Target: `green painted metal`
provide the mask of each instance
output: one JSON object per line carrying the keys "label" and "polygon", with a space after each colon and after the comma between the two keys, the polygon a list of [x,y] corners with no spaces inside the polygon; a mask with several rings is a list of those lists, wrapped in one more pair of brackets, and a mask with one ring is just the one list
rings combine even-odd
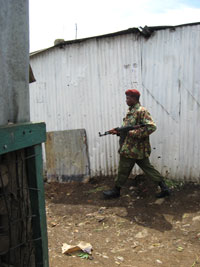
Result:
{"label": "green painted metal", "polygon": [[31,146],[42,143],[46,141],[46,127],[45,123],[24,123],[20,124],[14,124],[2,126],[0,128],[0,155],[3,154],[13,151]]}
{"label": "green painted metal", "polygon": [[33,234],[33,238],[35,242],[36,266],[41,267],[49,267],[48,256],[48,250],[47,227],[46,221],[45,202],[44,186],[43,177],[42,156],[42,152],[41,143],[32,147],[26,148],[27,154],[27,160],[28,180],[29,188],[35,188],[38,190],[29,190],[30,194],[32,214],[35,216],[32,219]]}
{"label": "green painted metal", "polygon": [[45,123],[23,123],[21,124],[13,124],[0,127],[0,155],[13,151],[21,149],[26,149],[26,162],[28,182],[29,188],[31,207],[32,215],[32,225],[33,239],[35,243],[35,257],[36,267],[49,267],[48,252],[47,225],[46,221],[45,202],[44,186],[43,171],[42,150],[41,143],[46,142],[46,127]]}

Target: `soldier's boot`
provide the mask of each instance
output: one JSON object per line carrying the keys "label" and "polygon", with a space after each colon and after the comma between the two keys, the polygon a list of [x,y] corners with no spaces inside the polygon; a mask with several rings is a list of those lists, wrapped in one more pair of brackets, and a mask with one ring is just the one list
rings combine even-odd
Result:
{"label": "soldier's boot", "polygon": [[103,191],[103,196],[107,199],[116,198],[120,197],[120,189],[122,188],[118,187],[115,186],[113,189],[105,191]]}
{"label": "soldier's boot", "polygon": [[163,198],[167,196],[170,196],[171,193],[169,188],[167,186],[164,181],[160,181],[162,182],[159,182],[159,185],[161,189],[161,192],[157,194],[156,195],[157,198]]}

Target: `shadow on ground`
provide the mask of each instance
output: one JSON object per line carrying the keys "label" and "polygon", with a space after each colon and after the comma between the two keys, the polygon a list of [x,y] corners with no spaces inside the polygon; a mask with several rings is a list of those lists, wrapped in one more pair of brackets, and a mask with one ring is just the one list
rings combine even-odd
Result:
{"label": "shadow on ground", "polygon": [[[117,207],[122,207],[126,209],[126,212],[122,214],[117,214],[120,218],[125,218],[136,224],[162,232],[169,231],[172,229],[172,225],[169,221],[180,221],[184,218],[185,214],[200,212],[200,185],[197,185],[190,183],[172,188],[172,192],[171,196],[164,199],[156,200],[155,195],[157,188],[147,177],[141,175],[134,178],[129,179],[122,191],[121,197],[117,199],[105,200],[102,195],[102,191],[112,187],[113,183],[113,178],[94,178],[89,182],[84,184],[75,182],[62,184],[58,183],[45,184],[45,188],[46,196],[52,203],[56,204],[75,205],[79,206],[89,205],[95,208],[106,207],[110,209]],[[74,209],[71,210],[72,216],[79,212],[85,212],[80,208],[80,210]]]}

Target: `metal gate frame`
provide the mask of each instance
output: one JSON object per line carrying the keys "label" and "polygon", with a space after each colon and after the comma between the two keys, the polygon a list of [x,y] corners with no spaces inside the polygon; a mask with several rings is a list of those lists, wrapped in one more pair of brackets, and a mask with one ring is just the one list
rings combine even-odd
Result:
{"label": "metal gate frame", "polygon": [[29,189],[31,208],[32,213],[34,216],[31,221],[32,230],[32,234],[34,242],[35,256],[35,263],[36,267],[49,267],[48,252],[47,223],[46,222],[45,199],[44,189],[43,168],[42,152],[42,148],[41,144],[46,141],[46,127],[45,123],[29,123],[14,124],[2,126],[0,128],[0,155],[18,150],[23,149],[25,150],[26,158],[26,162],[27,176]]}

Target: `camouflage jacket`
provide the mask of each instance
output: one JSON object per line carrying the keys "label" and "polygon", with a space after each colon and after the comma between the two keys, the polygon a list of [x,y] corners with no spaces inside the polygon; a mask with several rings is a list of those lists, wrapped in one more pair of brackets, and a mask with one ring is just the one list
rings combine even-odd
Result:
{"label": "camouflage jacket", "polygon": [[125,118],[123,120],[123,125],[121,126],[132,126],[142,124],[143,124],[147,125],[138,129],[129,131],[123,143],[120,148],[119,153],[123,156],[127,158],[142,159],[150,156],[151,150],[150,142],[149,139],[149,135],[155,131],[156,129],[156,125],[153,120],[150,114],[147,110],[146,108],[141,106],[139,102],[134,106],[129,107],[128,111]]}

